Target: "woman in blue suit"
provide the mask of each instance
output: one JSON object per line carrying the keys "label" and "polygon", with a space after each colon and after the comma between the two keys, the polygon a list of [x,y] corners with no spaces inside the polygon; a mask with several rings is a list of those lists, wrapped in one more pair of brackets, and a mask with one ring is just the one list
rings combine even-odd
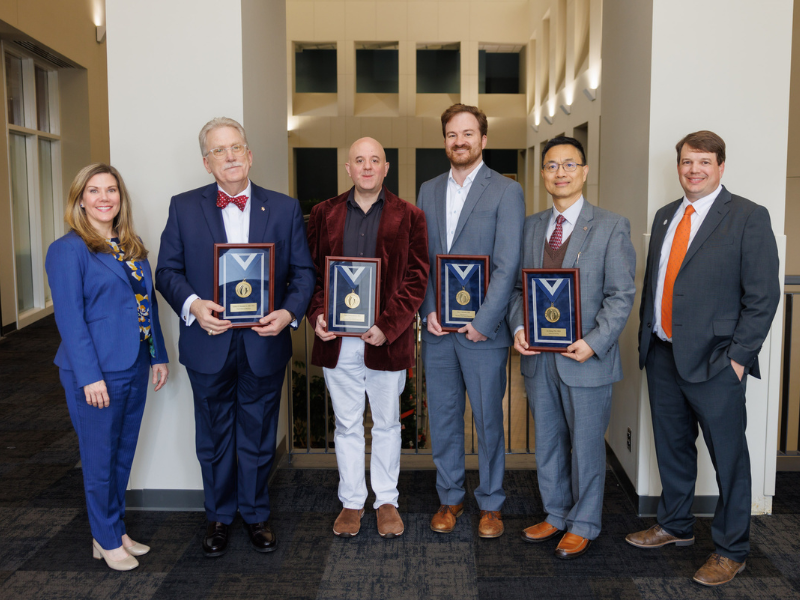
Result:
{"label": "woman in blue suit", "polygon": [[125,495],[143,413],[151,367],[156,391],[162,388],[168,377],[167,356],[159,323],[157,306],[146,248],[133,230],[131,203],[121,176],[114,167],[97,163],[81,169],[70,187],[65,219],[72,230],[49,247],[46,259],[46,269],[51,290],[56,321],[62,340],[55,359],[66,394],[71,420],[78,435],[89,519],[93,538],[93,555],[115,570],[129,570],[139,566],[136,557],[148,553],[149,547],[129,539],[124,525]]}

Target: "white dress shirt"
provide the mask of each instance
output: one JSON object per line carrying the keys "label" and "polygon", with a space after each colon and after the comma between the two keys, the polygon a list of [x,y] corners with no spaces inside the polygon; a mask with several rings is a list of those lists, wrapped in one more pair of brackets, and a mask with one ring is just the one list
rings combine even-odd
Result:
{"label": "white dress shirt", "polygon": [[670,224],[661,249],[657,278],[657,285],[654,306],[654,321],[653,332],[661,339],[665,341],[671,341],[664,331],[661,325],[661,313],[662,301],[666,272],[674,236],[677,228],[684,215],[686,208],[691,204],[695,211],[691,216],[691,226],[690,235],[687,247],[687,251],[702,223],[722,189],[720,184],[717,189],[710,194],[691,203],[684,197]]}
{"label": "white dress shirt", "polygon": [[[247,201],[244,210],[240,210],[238,206],[231,202],[224,209],[220,209],[222,213],[222,217],[227,239],[227,243],[249,243],[249,229],[251,204],[251,182],[248,180],[248,184],[244,191],[236,196],[247,196]],[[181,312],[181,318],[188,327],[194,322],[195,317],[190,311],[190,305],[200,297],[193,293],[184,302]],[[224,191],[218,186],[219,191]]]}
{"label": "white dress shirt", "polygon": [[[556,220],[559,215],[563,216],[565,220],[562,223],[562,245],[569,237],[574,229],[576,223],[585,201],[582,194],[579,199],[562,213],[553,205],[551,212],[551,216],[546,230],[545,241],[548,244],[556,225]],[[525,327],[519,325],[513,332],[514,336]]]}
{"label": "white dress shirt", "polygon": [[449,173],[448,178],[446,196],[446,217],[447,239],[447,251],[449,251],[452,245],[459,218],[474,179],[484,163],[482,161],[466,176],[463,187],[459,185],[454,178],[452,168]]}

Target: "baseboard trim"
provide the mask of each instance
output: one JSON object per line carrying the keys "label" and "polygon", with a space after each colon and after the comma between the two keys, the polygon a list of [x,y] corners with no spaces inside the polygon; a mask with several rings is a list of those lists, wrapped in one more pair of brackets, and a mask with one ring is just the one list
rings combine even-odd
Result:
{"label": "baseboard trim", "polygon": [[[657,513],[657,509],[660,498],[659,496],[641,496],[636,493],[634,486],[611,447],[606,442],[607,459],[611,469],[622,488],[634,506],[638,516],[643,517],[654,517]],[[695,495],[691,511],[696,516],[708,517],[714,515],[718,499],[718,495],[700,496]]]}
{"label": "baseboard trim", "polygon": [[[204,490],[164,489],[133,489],[126,492],[126,508],[130,510],[153,511],[204,511]],[[285,436],[277,445],[269,480],[271,482],[281,462],[287,454]]]}

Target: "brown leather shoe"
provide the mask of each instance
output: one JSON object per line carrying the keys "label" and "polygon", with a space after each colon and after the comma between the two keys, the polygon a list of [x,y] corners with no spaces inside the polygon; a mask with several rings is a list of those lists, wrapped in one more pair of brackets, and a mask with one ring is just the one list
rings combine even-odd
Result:
{"label": "brown leather shoe", "polygon": [[404,525],[396,507],[391,504],[383,504],[377,510],[377,526],[379,535],[384,538],[393,538],[402,535],[404,531]]}
{"label": "brown leather shoe", "polygon": [[353,509],[343,508],[340,514],[335,521],[333,527],[333,532],[336,536],[343,537],[353,537],[359,533],[360,529],[360,524],[364,511],[363,506],[361,509]]}
{"label": "brown leather shoe", "polygon": [[565,560],[574,559],[584,554],[588,549],[591,544],[591,540],[568,532],[565,533],[555,550],[555,557]]}
{"label": "brown leather shoe", "polygon": [[558,529],[546,521],[543,521],[525,529],[521,533],[521,537],[524,541],[536,543],[547,541],[564,533],[564,531]]}
{"label": "brown leather shoe", "polygon": [[496,538],[501,536],[504,532],[504,527],[500,511],[489,511],[481,510],[480,515],[480,520],[478,528],[479,537],[484,538]]}
{"label": "brown leather shoe", "polygon": [[636,547],[647,549],[658,548],[662,547],[668,544],[674,544],[677,546],[690,546],[694,544],[695,538],[680,538],[673,536],[667,532],[658,524],[656,524],[648,529],[627,535],[625,539],[630,544]]}
{"label": "brown leather shoe", "polygon": [[731,581],[737,573],[741,573],[745,569],[746,561],[740,563],[716,553],[712,553],[709,557],[706,562],[695,574],[693,580],[698,583],[707,586],[717,586]]}
{"label": "brown leather shoe", "polygon": [[431,520],[430,527],[434,532],[443,533],[450,533],[455,526],[457,518],[463,514],[463,503],[456,505],[441,505],[438,510],[433,516]]}

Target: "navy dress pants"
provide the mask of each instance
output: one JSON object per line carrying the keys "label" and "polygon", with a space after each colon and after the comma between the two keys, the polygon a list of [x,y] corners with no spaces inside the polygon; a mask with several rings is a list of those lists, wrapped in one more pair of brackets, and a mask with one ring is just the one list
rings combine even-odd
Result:
{"label": "navy dress pants", "polygon": [[109,399],[109,406],[101,409],[87,403],[83,387],[77,385],[73,371],[60,369],[60,378],[66,394],[68,408],[72,422],[78,436],[88,514],[92,534],[103,549],[110,550],[122,546],[121,536],[127,532],[123,521],[125,510],[125,496],[139,433],[147,393],[150,364],[149,344],[142,341],[137,359],[132,367],[124,371],[103,373]]}
{"label": "navy dress pants", "polygon": [[204,374],[187,368],[194,395],[196,438],[196,450],[202,473],[207,520],[231,524],[238,509],[246,523],[252,524],[267,521],[270,511],[267,481],[274,460],[281,391],[285,375],[284,368],[272,375],[261,377],[255,375],[249,365],[244,342],[245,331],[239,329],[232,332],[233,337],[228,356],[221,371],[214,374]]}
{"label": "navy dress pants", "polygon": [[657,460],[663,489],[657,512],[658,523],[672,535],[682,538],[692,537],[695,519],[691,511],[694,497],[697,474],[697,455],[696,442],[699,424],[715,470],[719,495],[711,530],[717,553],[738,562],[745,561],[750,549],[749,538],[752,486],[750,462],[746,436],[745,374],[741,382],[731,366],[727,366],[708,381],[696,383],[686,381],[678,374],[673,355],[672,344],[661,341],[654,336],[647,356],[646,367]]}

